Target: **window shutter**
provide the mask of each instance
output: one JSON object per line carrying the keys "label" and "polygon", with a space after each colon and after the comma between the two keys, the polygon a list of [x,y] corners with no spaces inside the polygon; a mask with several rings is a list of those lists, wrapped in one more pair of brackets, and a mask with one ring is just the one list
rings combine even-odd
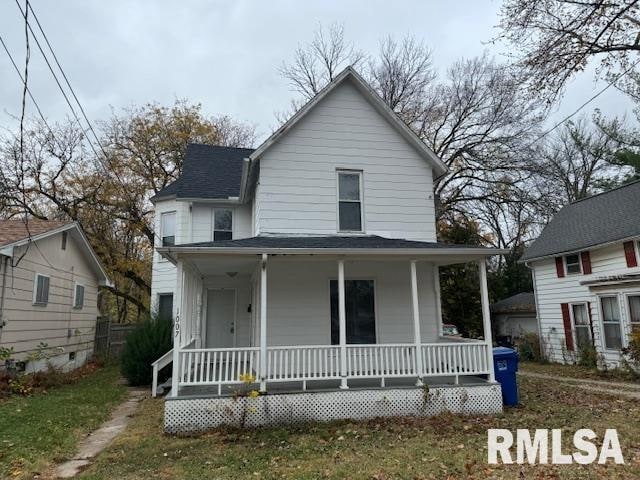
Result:
{"label": "window shutter", "polygon": [[558,279],[559,278],[561,278],[565,276],[563,258],[561,257],[555,257],[556,270]]}
{"label": "window shutter", "polygon": [[566,347],[568,351],[574,351],[574,345],[571,326],[571,322],[569,310],[569,305],[566,303],[562,303],[561,305],[563,321]]}
{"label": "window shutter", "polygon": [[589,321],[589,326],[591,334],[591,341],[592,345],[595,345],[595,338],[593,324],[593,320],[591,308],[591,302],[587,302],[588,317]]}
{"label": "window shutter", "polygon": [[585,252],[581,252],[581,258],[583,274],[587,275],[592,273],[591,261],[590,256],[590,252],[588,251],[583,251]]}
{"label": "window shutter", "polygon": [[638,265],[635,252],[634,243],[633,241],[624,242],[624,249],[627,267],[635,267]]}

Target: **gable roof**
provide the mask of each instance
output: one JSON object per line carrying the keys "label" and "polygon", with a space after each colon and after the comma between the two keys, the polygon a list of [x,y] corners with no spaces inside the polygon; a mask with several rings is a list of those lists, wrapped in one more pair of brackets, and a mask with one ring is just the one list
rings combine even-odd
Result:
{"label": "gable roof", "polygon": [[252,153],[253,149],[208,145],[192,143],[188,145],[181,175],[177,180],[167,186],[151,198],[152,202],[166,198],[182,198],[217,199],[226,200],[240,197],[241,187],[244,171],[246,167],[244,159]]}
{"label": "gable roof", "polygon": [[540,235],[525,252],[521,261],[527,261],[560,254],[575,252],[593,247],[636,237],[640,237],[640,181],[636,181],[626,185],[571,203],[560,210],[544,229]]}
{"label": "gable roof", "polygon": [[99,259],[79,225],[75,222],[49,220],[29,219],[27,226],[24,221],[12,219],[13,220],[0,220],[0,255],[13,257],[15,247],[16,248],[66,231],[81,247],[83,255],[92,267],[98,278],[100,285],[110,286],[111,282]]}
{"label": "gable roof", "polygon": [[492,313],[536,313],[535,294],[531,292],[522,292],[490,305],[490,309]]}
{"label": "gable roof", "polygon": [[13,219],[8,220],[0,220],[0,247],[8,245],[21,240],[27,239],[30,235],[33,237],[59,228],[72,223],[67,221],[44,220],[38,219],[30,219],[26,225],[23,220]]}
{"label": "gable roof", "polygon": [[256,160],[310,112],[317,104],[337,87],[347,80],[351,81],[357,89],[365,98],[390,124],[406,140],[411,144],[422,157],[432,165],[437,177],[444,175],[449,171],[446,165],[398,116],[351,66],[348,66],[326,86],[312,98],[258,147],[250,156],[250,160]]}

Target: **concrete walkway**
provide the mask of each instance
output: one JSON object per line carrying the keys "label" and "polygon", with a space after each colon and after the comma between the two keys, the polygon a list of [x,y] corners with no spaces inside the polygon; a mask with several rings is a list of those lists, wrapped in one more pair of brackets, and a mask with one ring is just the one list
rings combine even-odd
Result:
{"label": "concrete walkway", "polygon": [[634,399],[640,399],[640,384],[629,383],[625,382],[616,382],[583,378],[569,377],[558,375],[552,375],[532,372],[520,371],[518,373],[519,376],[550,380],[556,382],[569,384],[583,390]]}
{"label": "concrete walkway", "polygon": [[90,460],[97,455],[111,443],[125,428],[128,424],[131,417],[137,409],[139,402],[148,394],[148,390],[130,389],[128,398],[114,410],[110,419],[80,442],[78,451],[72,459],[58,466],[55,472],[57,478],[71,478],[78,474],[80,470],[90,464]]}

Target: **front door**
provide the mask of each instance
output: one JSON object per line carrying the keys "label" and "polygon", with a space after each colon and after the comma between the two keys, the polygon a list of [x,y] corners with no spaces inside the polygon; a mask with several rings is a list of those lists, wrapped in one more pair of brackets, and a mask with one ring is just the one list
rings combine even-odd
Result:
{"label": "front door", "polygon": [[235,346],[235,315],[236,293],[235,289],[213,289],[208,291],[207,310],[206,348],[229,348]]}

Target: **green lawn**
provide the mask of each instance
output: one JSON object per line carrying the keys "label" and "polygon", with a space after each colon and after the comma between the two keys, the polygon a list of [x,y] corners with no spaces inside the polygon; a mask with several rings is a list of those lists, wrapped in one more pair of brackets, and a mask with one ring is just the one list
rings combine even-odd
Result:
{"label": "green lawn", "polygon": [[115,366],[97,370],[73,384],[53,388],[45,392],[39,392],[27,397],[14,397],[0,401],[0,478],[32,478],[40,472],[45,472],[51,464],[67,458],[75,452],[78,440],[101,424],[110,414],[112,407],[122,400],[126,391],[125,387],[117,384],[119,373]]}
{"label": "green lawn", "polygon": [[[367,422],[345,422],[243,431],[217,431],[198,437],[178,438],[162,434],[163,401],[151,399],[145,400],[130,426],[81,476],[85,479],[116,479],[178,478],[182,479],[283,478],[357,478],[370,479],[409,478],[447,479],[522,478],[616,478],[623,479],[640,478],[640,402],[605,396],[531,378],[520,378],[522,406],[495,417],[461,417],[449,415],[428,419],[379,420]],[[510,428],[515,433],[515,428],[562,428],[567,445],[576,429],[589,427],[602,438],[605,428],[617,428],[626,462],[625,466],[490,466],[486,464],[486,444],[487,428]]]}
{"label": "green lawn", "polygon": [[627,382],[640,384],[640,379],[629,372],[619,369],[605,371],[574,365],[554,363],[545,363],[543,364],[531,362],[520,362],[519,368],[524,371],[551,375],[569,377],[590,379],[603,381],[622,382]]}

